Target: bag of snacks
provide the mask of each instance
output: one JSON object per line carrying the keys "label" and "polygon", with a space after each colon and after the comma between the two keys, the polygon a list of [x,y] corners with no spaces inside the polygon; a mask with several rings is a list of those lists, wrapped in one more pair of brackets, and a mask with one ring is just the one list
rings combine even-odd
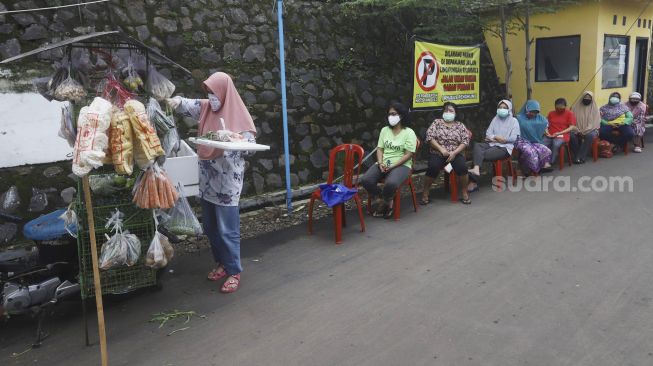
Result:
{"label": "bag of snacks", "polygon": [[161,146],[161,143],[147,115],[145,107],[142,103],[136,100],[129,100],[124,104],[124,109],[130,120],[134,134],[134,157],[138,166],[142,169],[147,168],[157,157],[166,155]]}
{"label": "bag of snacks", "polygon": [[94,168],[98,168],[103,164],[109,144],[109,139],[107,135],[107,130],[110,126],[112,104],[106,100],[96,96],[90,105],[81,109],[77,125],[77,135],[75,143],[73,161],[73,173],[81,177],[87,174]]}
{"label": "bag of snacks", "polygon": [[127,175],[131,175],[133,171],[134,158],[133,157],[133,134],[130,120],[126,113],[118,108],[114,108],[113,111],[111,123],[110,141],[112,161],[116,171],[118,174]]}
{"label": "bag of snacks", "polygon": [[171,97],[175,90],[175,85],[169,80],[155,69],[154,66],[150,66],[149,71],[147,76],[146,89],[155,99],[159,100],[163,100]]}
{"label": "bag of snacks", "polygon": [[54,98],[60,101],[68,101],[79,102],[83,100],[87,95],[87,94],[83,86],[78,82],[73,79],[69,71],[68,77],[59,84],[56,88],[54,92]]}

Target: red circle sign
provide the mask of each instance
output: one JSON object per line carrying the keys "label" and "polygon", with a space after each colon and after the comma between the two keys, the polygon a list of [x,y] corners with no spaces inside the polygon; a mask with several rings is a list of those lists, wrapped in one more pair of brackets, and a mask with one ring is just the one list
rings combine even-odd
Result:
{"label": "red circle sign", "polygon": [[434,90],[436,87],[440,69],[439,63],[434,55],[429,51],[422,52],[415,65],[415,74],[416,80],[422,90],[426,91],[426,92]]}

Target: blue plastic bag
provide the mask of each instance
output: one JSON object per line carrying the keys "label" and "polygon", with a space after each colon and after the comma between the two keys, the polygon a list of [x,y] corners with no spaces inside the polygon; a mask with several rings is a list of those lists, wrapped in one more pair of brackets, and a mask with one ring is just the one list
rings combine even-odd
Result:
{"label": "blue plastic bag", "polygon": [[64,219],[60,218],[66,211],[65,209],[61,209],[35,219],[26,224],[23,229],[23,233],[26,238],[32,240],[56,240],[66,235],[70,232],[75,233],[77,232],[77,224],[70,224],[67,231]]}
{"label": "blue plastic bag", "polygon": [[326,203],[328,207],[333,207],[337,205],[342,204],[349,200],[356,194],[358,190],[354,188],[348,188],[341,184],[321,184],[319,187],[321,191],[321,195],[322,201]]}

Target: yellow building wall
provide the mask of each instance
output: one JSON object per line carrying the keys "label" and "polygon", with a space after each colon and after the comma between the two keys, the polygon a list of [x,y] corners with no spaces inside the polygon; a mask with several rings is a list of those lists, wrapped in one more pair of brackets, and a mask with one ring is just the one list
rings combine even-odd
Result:
{"label": "yellow building wall", "polygon": [[[531,77],[533,89],[532,97],[540,102],[543,114],[553,109],[555,99],[562,97],[567,99],[570,105],[579,97],[584,90],[590,90],[594,92],[600,105],[604,104],[612,91],[619,91],[625,98],[633,89],[633,75],[635,44],[637,37],[650,38],[650,30],[646,28],[637,28],[637,23],[631,30],[628,63],[628,85],[623,88],[602,90],[601,85],[602,73],[597,71],[601,67],[604,38],[604,34],[615,35],[624,35],[632,23],[645,5],[646,1],[609,0],[597,2],[593,1],[559,10],[551,14],[536,14],[531,17],[531,37],[535,39],[531,47]],[[543,38],[567,36],[580,35],[579,81],[535,82],[536,39]],[[511,87],[515,109],[519,110],[526,100],[525,43],[524,34],[521,32],[508,36],[508,45],[513,68]],[[501,83],[505,83],[505,67],[500,39],[486,32],[486,41]],[[643,13],[642,18],[653,19],[653,4]],[[614,14],[619,15],[616,27],[612,25]],[[621,26],[624,14],[627,18],[627,26]],[[545,26],[547,29],[541,29],[536,26]]]}
{"label": "yellow building wall", "polygon": [[[638,27],[637,22],[638,16],[649,1],[603,0],[600,4],[598,28],[598,37],[596,46],[597,70],[601,65],[603,61],[603,44],[605,35],[626,35],[630,37],[629,41],[627,75],[627,87],[619,88],[602,89],[601,85],[602,75],[600,70],[596,77],[597,81],[593,90],[597,101],[599,105],[607,103],[610,94],[616,91],[620,93],[624,101],[632,91],[633,92],[636,86],[634,78],[636,42],[638,38],[644,38],[648,39],[647,65],[649,65],[648,58],[650,51],[650,44],[651,30],[647,27]],[[653,3],[646,8],[646,9],[640,18],[653,21]],[[613,25],[613,16],[617,14],[617,24]],[[646,85],[648,84],[648,67],[645,79]],[[626,16],[626,25],[623,27],[623,16]],[[646,95],[642,95],[645,101]],[[630,28],[634,21],[634,26]]]}

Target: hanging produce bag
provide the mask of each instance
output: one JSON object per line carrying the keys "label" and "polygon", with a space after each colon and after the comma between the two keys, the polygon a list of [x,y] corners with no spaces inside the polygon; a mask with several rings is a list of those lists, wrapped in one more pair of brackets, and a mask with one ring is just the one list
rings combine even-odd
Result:
{"label": "hanging produce bag", "polygon": [[121,82],[117,80],[113,74],[113,72],[109,71],[106,76],[98,85],[98,93],[113,104],[120,108],[122,108],[127,101],[132,99],[136,96],[125,88]]}
{"label": "hanging produce bag", "polygon": [[105,225],[106,229],[110,227],[113,234],[110,238],[106,233],[107,242],[101,246],[101,252],[99,260],[100,269],[106,270],[116,266],[126,265],[131,266],[137,263],[141,253],[141,243],[137,236],[126,231],[123,232],[122,225],[124,214],[117,209]]}
{"label": "hanging produce bag", "polygon": [[164,136],[171,129],[176,127],[172,113],[165,113],[162,109],[159,103],[154,98],[150,98],[148,102],[147,109],[147,113],[149,120],[153,123],[156,128],[157,132],[159,136]]}
{"label": "hanging produce bag", "polygon": [[159,208],[166,209],[173,207],[179,196],[167,175],[160,167],[157,163],[154,163],[143,172],[134,186],[134,192],[133,202],[139,207],[145,209],[155,209]]}
{"label": "hanging produce bag", "polygon": [[59,84],[56,88],[54,92],[54,99],[61,101],[68,101],[79,102],[83,100],[87,95],[87,94],[83,86],[78,82],[73,79],[71,74],[72,73],[68,72],[68,77]]}
{"label": "hanging produce bag", "polygon": [[143,82],[141,78],[135,68],[131,57],[130,56],[127,66],[123,71],[126,76],[123,81],[126,87],[133,92],[137,92],[143,85]]}
{"label": "hanging produce bag", "polygon": [[[145,265],[151,268],[157,269],[166,267],[169,262],[174,256],[174,250],[167,237],[157,230],[146,254]],[[158,222],[154,214],[155,225],[158,229]]]}
{"label": "hanging produce bag", "polygon": [[62,113],[61,118],[60,129],[58,133],[58,136],[66,140],[70,147],[74,147],[76,138],[76,130],[74,127],[72,105],[69,103],[67,103],[62,106]]}
{"label": "hanging produce bag", "polygon": [[110,140],[112,162],[117,173],[123,175],[131,175],[133,171],[134,158],[133,155],[133,134],[130,120],[128,115],[123,111],[118,108],[114,108],[111,121]]}
{"label": "hanging produce bag", "polygon": [[75,144],[72,169],[74,174],[81,177],[89,173],[92,169],[102,166],[109,144],[109,139],[107,135],[107,130],[110,126],[112,104],[106,100],[97,96],[90,105],[81,109],[77,125],[77,136]]}
{"label": "hanging produce bag", "polygon": [[147,115],[145,107],[142,103],[136,100],[130,100],[124,104],[124,109],[129,117],[135,137],[134,146],[134,157],[137,164],[141,169],[145,169],[153,162],[156,157],[166,155],[161,146],[161,143]]}
{"label": "hanging produce bag", "polygon": [[180,194],[177,203],[169,212],[169,217],[165,225],[170,232],[177,235],[198,236],[202,234],[203,230],[187,199],[183,194],[183,188],[179,184],[178,189]]}
{"label": "hanging produce bag", "polygon": [[155,69],[154,66],[150,66],[149,69],[148,78],[146,84],[146,89],[155,99],[159,100],[163,100],[171,97],[175,90],[175,85],[169,80]]}

